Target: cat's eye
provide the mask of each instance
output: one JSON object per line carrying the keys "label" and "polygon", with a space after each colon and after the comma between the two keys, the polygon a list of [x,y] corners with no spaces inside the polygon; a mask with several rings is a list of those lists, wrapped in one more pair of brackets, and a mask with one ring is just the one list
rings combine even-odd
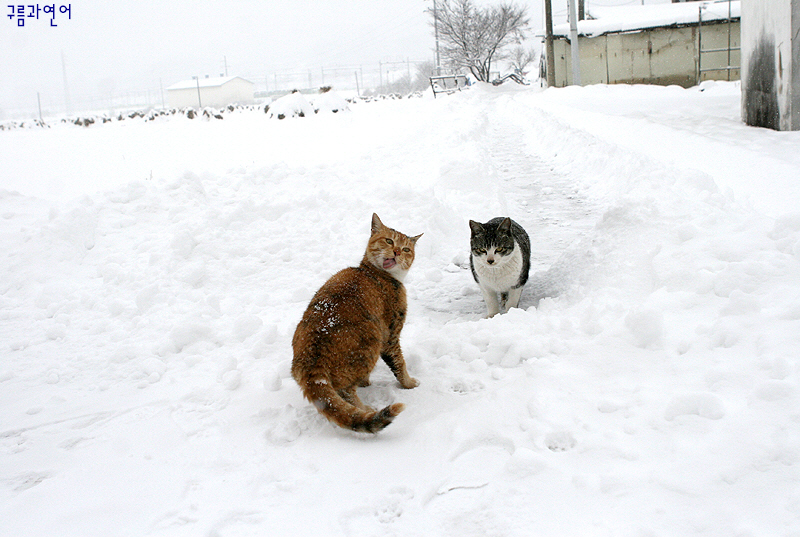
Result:
{"label": "cat's eye", "polygon": [[496,248],[495,251],[496,253],[501,255],[505,253],[508,250],[505,248]]}
{"label": "cat's eye", "polygon": [[484,249],[477,249],[473,251],[478,255],[482,255],[486,254],[486,250]]}
{"label": "cat's eye", "polygon": [[404,248],[403,247],[403,251],[407,253],[412,251],[409,249],[411,248],[406,248],[408,247]]}
{"label": "cat's eye", "polygon": [[389,245],[393,245],[394,243],[392,239],[387,238],[385,239],[386,241]]}

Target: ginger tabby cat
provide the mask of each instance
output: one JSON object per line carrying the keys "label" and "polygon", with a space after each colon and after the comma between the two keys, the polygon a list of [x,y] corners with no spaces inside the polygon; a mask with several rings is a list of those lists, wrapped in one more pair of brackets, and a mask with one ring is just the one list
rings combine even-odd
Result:
{"label": "ginger tabby cat", "polygon": [[347,268],[332,276],[315,294],[297,327],[292,341],[293,351],[292,375],[300,386],[304,395],[327,419],[344,428],[360,432],[376,433],[386,427],[404,408],[404,404],[396,403],[377,411],[365,405],[357,396],[356,388],[370,385],[369,376],[379,357],[385,361],[403,388],[409,389],[418,386],[418,381],[409,376],[399,342],[399,336],[405,321],[407,304],[403,280],[415,257],[414,246],[421,235],[409,237],[383,225],[377,215],[373,214],[371,232],[365,254],[359,266]]}

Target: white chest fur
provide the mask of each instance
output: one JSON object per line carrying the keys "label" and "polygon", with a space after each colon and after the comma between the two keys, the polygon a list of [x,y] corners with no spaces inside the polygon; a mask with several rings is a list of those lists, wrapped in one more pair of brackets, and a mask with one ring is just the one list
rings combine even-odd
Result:
{"label": "white chest fur", "polygon": [[519,280],[523,265],[521,250],[515,240],[515,246],[511,255],[505,256],[494,255],[495,263],[491,265],[487,263],[487,259],[488,255],[478,256],[473,256],[473,265],[478,278],[479,285],[482,289],[499,293],[503,293],[507,292],[515,286]]}

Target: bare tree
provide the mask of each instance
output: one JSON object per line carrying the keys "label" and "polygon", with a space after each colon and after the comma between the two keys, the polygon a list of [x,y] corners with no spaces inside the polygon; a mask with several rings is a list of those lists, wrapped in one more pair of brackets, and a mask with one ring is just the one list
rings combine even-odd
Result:
{"label": "bare tree", "polygon": [[521,42],[527,29],[529,21],[526,8],[507,3],[494,6],[476,7],[471,0],[440,0],[436,10],[429,9],[441,44],[441,56],[455,69],[468,69],[478,81],[489,81],[490,73],[493,62],[504,58],[504,48],[511,44]]}
{"label": "bare tree", "polygon": [[537,59],[537,52],[534,48],[526,49],[521,46],[516,46],[511,52],[508,58],[512,68],[521,75],[526,75],[526,68]]}
{"label": "bare tree", "polygon": [[415,73],[411,87],[411,91],[425,91],[430,85],[430,77],[436,75],[436,67],[434,61],[426,61],[416,64]]}

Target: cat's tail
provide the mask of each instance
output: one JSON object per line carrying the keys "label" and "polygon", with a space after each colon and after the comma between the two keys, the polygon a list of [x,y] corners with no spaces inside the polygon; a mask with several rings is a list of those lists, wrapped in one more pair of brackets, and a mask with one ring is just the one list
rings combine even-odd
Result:
{"label": "cat's tail", "polygon": [[327,378],[308,378],[301,385],[305,397],[330,421],[344,428],[358,432],[377,433],[389,425],[398,414],[404,410],[405,406],[401,403],[392,404],[378,411],[363,409],[356,406],[345,400],[330,384]]}

